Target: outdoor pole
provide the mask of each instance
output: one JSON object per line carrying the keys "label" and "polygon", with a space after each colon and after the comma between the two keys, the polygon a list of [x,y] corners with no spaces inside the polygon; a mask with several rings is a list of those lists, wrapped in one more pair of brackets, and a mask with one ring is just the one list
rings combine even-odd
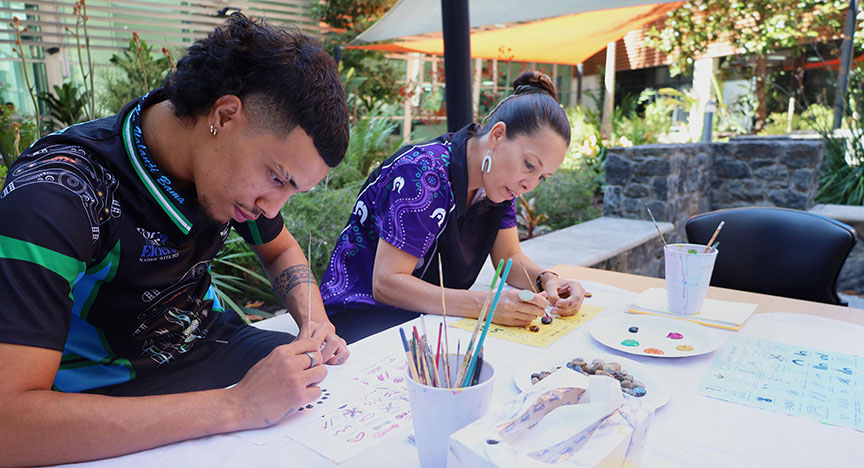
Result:
{"label": "outdoor pole", "polygon": [[449,132],[456,132],[473,120],[472,107],[469,15],[468,0],[441,0],[444,52],[445,80],[445,95],[447,110],[447,127]]}
{"label": "outdoor pole", "polygon": [[582,92],[583,70],[583,64],[579,63],[577,66],[577,85],[576,104],[581,106],[582,102]]}
{"label": "outdoor pole", "polygon": [[847,12],[846,22],[841,53],[841,65],[838,77],[838,83],[835,95],[834,108],[833,129],[840,129],[846,102],[846,94],[851,62],[853,47],[853,39],[854,35],[858,1],[856,0],[850,0]]}
{"label": "outdoor pole", "polygon": [[705,106],[703,117],[703,122],[701,142],[710,143],[712,139],[713,123],[713,119],[714,113],[716,109],[716,103],[712,100],[708,100]]}

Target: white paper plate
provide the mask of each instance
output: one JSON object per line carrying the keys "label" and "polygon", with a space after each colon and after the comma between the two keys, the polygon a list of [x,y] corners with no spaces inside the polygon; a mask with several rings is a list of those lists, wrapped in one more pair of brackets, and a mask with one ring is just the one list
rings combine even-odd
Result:
{"label": "white paper plate", "polygon": [[645,404],[658,408],[664,405],[669,401],[671,394],[668,387],[659,383],[648,368],[642,364],[622,357],[603,353],[592,353],[588,355],[582,355],[575,353],[571,356],[562,356],[529,363],[522,363],[514,371],[514,382],[518,389],[523,392],[530,390],[533,386],[531,379],[531,374],[545,370],[550,371],[558,366],[563,366],[575,357],[581,357],[589,363],[595,359],[601,359],[607,362],[617,362],[635,378],[645,384],[646,392],[645,396],[641,398]]}
{"label": "white paper plate", "polygon": [[[591,323],[590,334],[599,342],[611,348],[631,354],[650,357],[671,358],[695,356],[712,352],[719,348],[725,340],[725,335],[707,327],[676,319],[632,314],[610,314],[597,316]],[[633,327],[638,328],[636,332],[629,331]]]}

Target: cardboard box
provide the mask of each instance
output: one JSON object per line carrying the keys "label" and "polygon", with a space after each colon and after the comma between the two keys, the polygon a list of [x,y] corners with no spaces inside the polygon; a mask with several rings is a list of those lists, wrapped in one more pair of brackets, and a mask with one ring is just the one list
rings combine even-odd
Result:
{"label": "cardboard box", "polygon": [[[647,431],[655,409],[641,404],[639,399],[625,394],[619,405],[590,416],[583,415],[580,407],[587,394],[582,388],[555,388],[524,393],[504,406],[502,410],[488,415],[456,432],[450,438],[447,464],[448,468],[535,467],[561,466],[572,467],[638,467],[641,461]],[[584,405],[585,413],[590,411],[589,405]],[[572,422],[581,418],[581,424]]]}

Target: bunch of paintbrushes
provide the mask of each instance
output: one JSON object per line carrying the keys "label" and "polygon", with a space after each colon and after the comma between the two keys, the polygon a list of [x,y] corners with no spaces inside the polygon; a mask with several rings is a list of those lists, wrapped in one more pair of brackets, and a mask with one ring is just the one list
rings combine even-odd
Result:
{"label": "bunch of paintbrushes", "polygon": [[[442,305],[442,322],[439,326],[437,351],[433,355],[426,332],[425,316],[421,316],[421,335],[415,326],[409,341],[404,330],[400,328],[401,338],[408,362],[410,375],[414,380],[425,385],[444,388],[460,388],[477,384],[483,363],[483,349],[486,336],[512,265],[512,260],[507,260],[505,268],[503,258],[499,263],[492,283],[483,303],[473,332],[464,354],[461,354],[461,342],[458,343],[454,363],[459,364],[452,369],[447,339],[446,310],[440,256],[439,258],[439,278],[441,283]],[[444,352],[442,360],[442,331],[443,329]],[[502,266],[505,270],[501,276]]]}

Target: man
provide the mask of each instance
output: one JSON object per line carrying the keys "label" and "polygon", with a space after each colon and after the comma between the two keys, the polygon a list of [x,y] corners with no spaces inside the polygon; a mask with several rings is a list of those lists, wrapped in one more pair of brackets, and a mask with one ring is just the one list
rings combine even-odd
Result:
{"label": "man", "polygon": [[[273,425],[320,394],[319,384],[327,374],[321,363],[340,364],[348,357],[347,348],[326,317],[317,288],[307,288],[308,267],[301,248],[284,226],[279,212],[292,194],[312,189],[344,156],[348,137],[347,107],[333,60],[310,38],[236,15],[191,47],[162,87],[127,105],[118,115],[72,127],[44,138],[23,153],[9,172],[0,199],[0,390],[0,465],[49,464],[109,457],[203,435]],[[283,302],[300,326],[300,337],[248,327],[220,304],[210,283],[209,266],[233,226],[256,251]],[[306,306],[310,293],[313,305],[310,321]]]}

